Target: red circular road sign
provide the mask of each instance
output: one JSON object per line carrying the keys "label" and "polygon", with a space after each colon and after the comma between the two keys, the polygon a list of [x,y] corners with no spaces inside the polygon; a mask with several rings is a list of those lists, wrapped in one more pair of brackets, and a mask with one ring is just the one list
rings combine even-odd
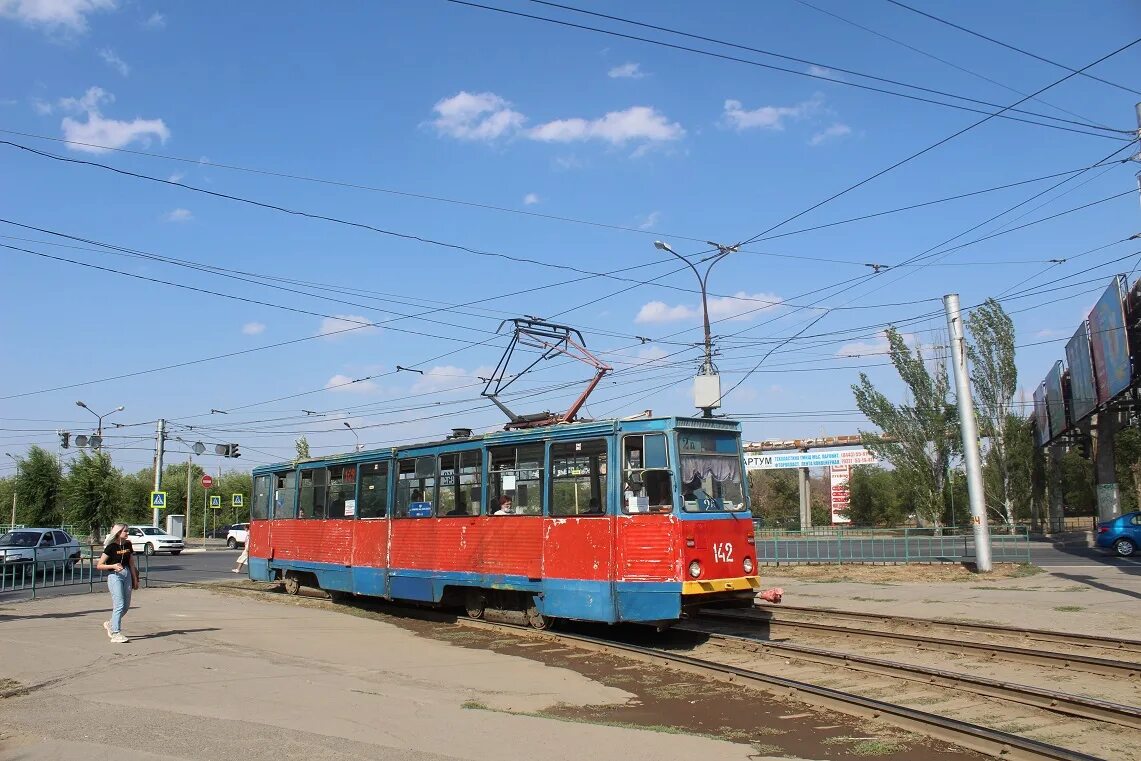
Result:
{"label": "red circular road sign", "polygon": [[210,475],[204,474],[201,479],[201,483],[203,487],[207,489],[211,487],[213,483],[213,479]]}

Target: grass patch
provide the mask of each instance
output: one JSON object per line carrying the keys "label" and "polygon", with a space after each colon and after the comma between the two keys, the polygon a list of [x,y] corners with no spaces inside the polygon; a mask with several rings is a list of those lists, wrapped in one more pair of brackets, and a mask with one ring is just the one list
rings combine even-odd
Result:
{"label": "grass patch", "polygon": [[24,685],[20,682],[16,680],[8,678],[0,678],[0,697],[3,697],[7,693],[21,689]]}
{"label": "grass patch", "polygon": [[1064,606],[1058,606],[1052,609],[1058,612],[1079,612],[1085,609],[1083,606],[1066,605]]}
{"label": "grass patch", "polygon": [[852,745],[849,750],[853,755],[862,756],[876,756],[897,754],[905,750],[906,746],[893,740],[863,740]]}
{"label": "grass patch", "polygon": [[1022,563],[1016,565],[1009,575],[1012,578],[1020,578],[1034,576],[1045,572],[1044,569],[1029,563]]}
{"label": "grass patch", "polygon": [[465,701],[460,707],[464,709],[479,710],[492,710],[486,704],[478,700],[470,699]]}
{"label": "grass patch", "polygon": [[881,598],[869,597],[853,596],[848,599],[863,602],[895,602],[899,600],[893,598]]}

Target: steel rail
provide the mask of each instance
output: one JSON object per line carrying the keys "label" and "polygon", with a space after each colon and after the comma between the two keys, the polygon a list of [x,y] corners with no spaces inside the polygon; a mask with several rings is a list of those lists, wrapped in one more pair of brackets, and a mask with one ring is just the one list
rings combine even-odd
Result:
{"label": "steel rail", "polygon": [[775,617],[784,618],[786,614],[865,621],[948,631],[952,633],[971,633],[1006,636],[1025,640],[1049,642],[1141,654],[1141,641],[1122,638],[1097,636],[1036,629],[1020,629],[993,624],[973,623],[963,623],[946,620],[930,620],[907,616],[782,605],[779,609],[759,609],[772,613]]}
{"label": "steel rail", "polygon": [[[616,653],[634,660],[661,665],[736,685],[746,685],[779,697],[796,699],[808,704],[878,721],[1007,761],[1105,761],[1094,756],[1012,734],[838,690],[661,650],[622,643],[584,635],[533,629],[528,627],[466,618],[461,615],[446,615],[438,610],[423,608],[401,608],[399,615],[438,621],[450,621],[463,626],[491,631],[509,631],[513,634],[560,643],[570,647],[598,652]],[[223,588],[254,592],[268,597],[267,591],[219,585]]]}
{"label": "steel rail", "polygon": [[708,636],[712,644],[722,647],[772,653],[784,657],[790,657],[867,672],[994,697],[1080,718],[1113,723],[1141,731],[1141,708],[1025,685],[1000,681],[962,673],[846,653],[842,653],[806,646],[760,640],[746,636],[709,632],[699,627],[674,627]]}
{"label": "steel rail", "polygon": [[1135,680],[1141,678],[1141,663],[1127,662],[1087,656],[959,640],[952,640],[879,630],[855,629],[835,625],[802,621],[791,621],[738,612],[707,610],[700,615],[745,623],[768,625],[770,637],[775,627],[830,634],[849,639],[894,640],[914,645],[915,649],[961,654],[966,651],[982,653],[990,657],[1080,671],[1118,678],[1124,677]]}

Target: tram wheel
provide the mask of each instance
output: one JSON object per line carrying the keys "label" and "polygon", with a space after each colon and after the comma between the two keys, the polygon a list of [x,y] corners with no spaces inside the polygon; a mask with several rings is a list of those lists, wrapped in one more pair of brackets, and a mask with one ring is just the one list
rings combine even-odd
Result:
{"label": "tram wheel", "polygon": [[474,619],[479,619],[483,618],[486,608],[486,599],[482,591],[475,589],[469,589],[465,596],[465,611],[468,617]]}
{"label": "tram wheel", "polygon": [[288,572],[284,578],[284,588],[286,593],[290,595],[296,595],[299,593],[301,586],[300,578],[295,572]]}
{"label": "tram wheel", "polygon": [[554,625],[554,620],[551,616],[546,616],[540,613],[535,605],[531,603],[526,610],[527,622],[534,628],[538,630],[545,630],[550,628]]}

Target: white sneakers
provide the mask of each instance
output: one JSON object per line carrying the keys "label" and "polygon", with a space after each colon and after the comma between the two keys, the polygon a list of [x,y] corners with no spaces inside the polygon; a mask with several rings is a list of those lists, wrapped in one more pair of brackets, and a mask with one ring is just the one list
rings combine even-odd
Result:
{"label": "white sneakers", "polygon": [[110,621],[103,622],[103,627],[107,633],[111,642],[113,643],[120,644],[129,642],[129,639],[121,633],[112,633],[110,626],[111,626]]}

